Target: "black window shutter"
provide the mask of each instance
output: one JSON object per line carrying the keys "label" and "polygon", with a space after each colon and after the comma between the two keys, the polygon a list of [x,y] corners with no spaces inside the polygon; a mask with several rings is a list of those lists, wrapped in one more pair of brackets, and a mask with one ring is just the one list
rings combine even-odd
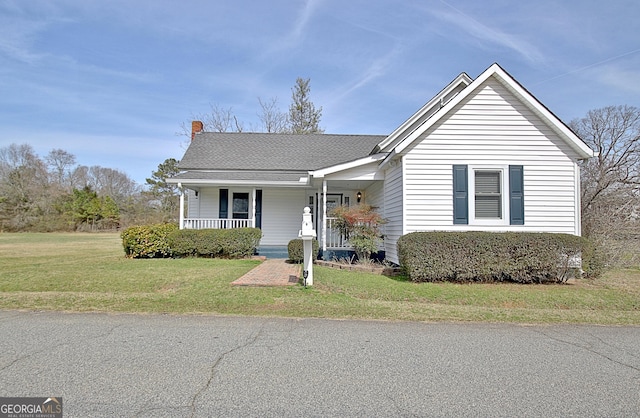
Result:
{"label": "black window shutter", "polygon": [[453,209],[454,217],[453,224],[468,224],[468,170],[466,165],[453,165]]}
{"label": "black window shutter", "polygon": [[261,229],[262,221],[262,190],[256,190],[256,206],[255,221],[256,223],[255,227]]}
{"label": "black window shutter", "polygon": [[523,166],[519,165],[511,165],[509,168],[509,183],[510,205],[510,225],[524,225],[524,199],[523,176]]}
{"label": "black window shutter", "polygon": [[228,217],[228,189],[220,189],[219,192],[219,218],[222,219],[227,219]]}

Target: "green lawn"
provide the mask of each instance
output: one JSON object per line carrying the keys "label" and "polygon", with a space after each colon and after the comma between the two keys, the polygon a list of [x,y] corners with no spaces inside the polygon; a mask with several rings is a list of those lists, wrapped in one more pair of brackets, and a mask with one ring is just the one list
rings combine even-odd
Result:
{"label": "green lawn", "polygon": [[314,287],[257,288],[235,287],[229,284],[256,265],[259,261],[247,260],[186,259],[125,259],[118,234],[4,234],[0,235],[0,308],[7,309],[165,313],[215,314],[432,321],[471,321],[548,323],[640,324],[640,269],[618,270],[598,280],[580,280],[573,284],[553,285],[412,283],[402,279],[316,267],[314,271]]}

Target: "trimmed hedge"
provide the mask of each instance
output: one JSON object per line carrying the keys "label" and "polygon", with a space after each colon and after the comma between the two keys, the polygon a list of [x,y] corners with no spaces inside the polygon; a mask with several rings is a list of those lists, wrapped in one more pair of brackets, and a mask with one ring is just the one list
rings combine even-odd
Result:
{"label": "trimmed hedge", "polygon": [[594,248],[587,239],[569,234],[532,233],[452,232],[416,232],[401,236],[397,245],[400,265],[413,282],[436,281],[474,282],[510,281],[524,283],[565,282],[579,269],[572,265],[582,255],[582,267],[588,275],[595,276],[599,274]]}
{"label": "trimmed hedge", "polygon": [[239,228],[235,229],[214,229],[192,230],[178,230],[171,233],[168,237],[168,244],[172,251],[173,256],[180,257],[190,256],[203,257],[238,258],[248,257],[254,254],[262,235],[261,229],[256,228]]}
{"label": "trimmed hedge", "polygon": [[156,224],[126,228],[121,234],[125,255],[131,258],[152,258],[193,256],[208,257],[243,258],[253,255],[262,235],[261,230],[256,228],[220,229],[190,230],[180,230],[176,224]]}
{"label": "trimmed hedge", "polygon": [[167,236],[179,228],[176,224],[163,223],[165,224],[158,224],[130,227],[121,232],[121,236],[126,257],[135,258],[171,257],[172,253],[167,241]]}
{"label": "trimmed hedge", "polygon": [[[303,239],[292,239],[288,244],[288,256],[290,261],[296,263],[302,263],[304,260],[304,254]],[[312,258],[314,262],[317,258],[319,251],[319,244],[317,239],[312,239]]]}

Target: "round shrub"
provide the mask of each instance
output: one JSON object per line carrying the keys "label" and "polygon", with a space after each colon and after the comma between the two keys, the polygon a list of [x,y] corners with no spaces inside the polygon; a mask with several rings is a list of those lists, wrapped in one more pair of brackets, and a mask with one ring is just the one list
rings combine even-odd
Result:
{"label": "round shrub", "polygon": [[[302,263],[304,260],[304,245],[302,239],[292,239],[288,244],[288,257],[290,262],[297,263]],[[319,244],[317,239],[312,239],[312,259],[314,262],[317,258],[319,251]]]}
{"label": "round shrub", "polygon": [[122,231],[121,235],[125,256],[132,258],[142,258],[169,257],[173,254],[167,240],[168,235],[179,229],[177,224],[164,223],[158,224],[130,227]]}

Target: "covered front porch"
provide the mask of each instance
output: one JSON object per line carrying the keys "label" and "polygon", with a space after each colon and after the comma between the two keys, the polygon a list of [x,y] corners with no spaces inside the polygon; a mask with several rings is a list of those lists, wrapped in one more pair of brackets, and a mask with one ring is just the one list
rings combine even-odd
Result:
{"label": "covered front porch", "polygon": [[321,250],[326,253],[353,249],[348,239],[335,227],[336,219],[330,215],[333,208],[342,205],[352,206],[366,202],[368,194],[365,184],[339,184],[331,185],[325,180],[318,189],[300,188],[249,187],[237,185],[208,185],[180,184],[180,212],[179,225],[181,229],[226,229],[250,227],[260,228],[263,232],[261,246],[270,247],[285,247],[292,240],[298,237],[304,206],[311,208],[313,221]]}
{"label": "covered front porch", "polygon": [[375,154],[362,159],[315,171],[231,171],[189,172],[181,174],[170,180],[178,185],[180,192],[180,216],[179,221],[181,229],[226,229],[248,227],[256,227],[262,230],[261,246],[286,246],[292,240],[298,238],[304,208],[309,206],[321,250],[325,253],[329,251],[352,250],[351,245],[335,226],[336,219],[331,216],[331,209],[342,205],[351,206],[365,203],[378,208],[383,207],[383,178],[376,168],[383,155]]}

